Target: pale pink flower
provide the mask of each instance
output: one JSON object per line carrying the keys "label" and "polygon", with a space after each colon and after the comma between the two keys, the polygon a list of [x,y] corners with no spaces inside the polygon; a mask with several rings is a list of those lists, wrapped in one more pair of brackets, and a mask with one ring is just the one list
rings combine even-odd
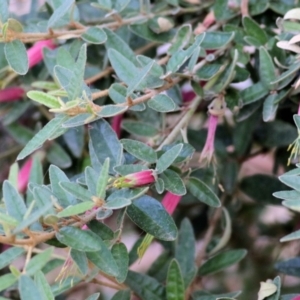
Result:
{"label": "pale pink flower", "polygon": [[24,191],[25,193],[28,183],[32,166],[32,162],[33,162],[32,158],[29,158],[24,164],[20,170],[18,176],[18,191],[23,193]]}
{"label": "pale pink flower", "polygon": [[49,49],[54,49],[56,46],[53,42],[52,40],[45,40],[37,42],[32,46],[32,47],[27,50],[27,52],[29,63],[29,68],[31,68],[43,60],[43,51],[42,51],[44,47],[51,48]]}
{"label": "pale pink flower", "polygon": [[119,115],[114,116],[112,120],[112,128],[115,132],[117,134],[118,138],[120,138],[121,132],[121,123],[123,118],[123,114],[119,114]]}
{"label": "pale pink flower", "polygon": [[212,115],[210,114],[209,118],[208,131],[206,140],[205,145],[201,153],[200,157],[199,162],[206,164],[209,164],[212,160],[214,156],[214,143],[216,130],[218,123],[218,116]]}
{"label": "pale pink flower", "polygon": [[156,177],[154,171],[154,170],[149,169],[151,170],[146,170],[126,175],[115,180],[114,184],[114,187],[119,188],[126,188],[138,187],[153,183],[156,181]]}
{"label": "pale pink flower", "polygon": [[24,96],[25,92],[23,88],[19,87],[10,87],[0,90],[0,102],[10,102],[15,101],[20,99]]}
{"label": "pale pink flower", "polygon": [[169,214],[172,215],[180,201],[182,197],[183,196],[176,195],[170,192],[167,192],[164,197],[161,203]]}

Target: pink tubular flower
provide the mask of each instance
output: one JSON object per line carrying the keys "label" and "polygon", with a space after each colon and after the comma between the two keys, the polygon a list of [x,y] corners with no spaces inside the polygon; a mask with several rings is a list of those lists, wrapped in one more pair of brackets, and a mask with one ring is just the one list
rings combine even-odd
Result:
{"label": "pink tubular flower", "polygon": [[53,42],[52,40],[45,40],[37,42],[32,46],[32,47],[27,50],[27,52],[29,63],[29,68],[31,68],[40,62],[43,58],[43,53],[42,49],[45,47],[52,49],[54,49],[56,46]]}
{"label": "pink tubular flower", "polygon": [[161,203],[169,214],[172,215],[174,212],[182,197],[183,196],[176,195],[170,192],[167,192],[164,197]]}
{"label": "pink tubular flower", "polygon": [[33,162],[32,158],[29,158],[24,164],[20,170],[18,176],[18,191],[23,193],[24,192],[26,191],[27,185],[29,180],[31,168],[32,168],[32,162]]}
{"label": "pink tubular flower", "polygon": [[204,148],[203,149],[200,156],[199,162],[204,162],[209,163],[212,161],[214,153],[214,143],[216,130],[218,123],[218,116],[212,115],[209,116],[208,132]]}
{"label": "pink tubular flower", "polygon": [[25,92],[23,88],[19,87],[9,87],[2,90],[0,90],[0,102],[9,102],[18,100],[24,96]]}
{"label": "pink tubular flower", "polygon": [[113,117],[112,122],[112,128],[116,133],[118,137],[119,138],[120,138],[121,132],[121,123],[123,118],[123,114],[119,114],[121,115],[117,115]]}
{"label": "pink tubular flower", "polygon": [[115,180],[114,184],[114,187],[119,188],[127,188],[138,187],[153,183],[156,181],[156,176],[153,170],[149,169],[151,170],[146,170],[126,175]]}

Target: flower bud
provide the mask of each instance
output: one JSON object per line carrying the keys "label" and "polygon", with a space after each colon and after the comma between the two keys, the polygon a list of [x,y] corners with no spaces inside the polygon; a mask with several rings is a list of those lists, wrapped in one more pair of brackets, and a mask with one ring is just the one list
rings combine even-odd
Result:
{"label": "flower bud", "polygon": [[10,87],[0,90],[0,102],[9,102],[18,100],[24,96],[25,92],[23,88],[19,87]]}
{"label": "flower bud", "polygon": [[28,59],[29,63],[29,68],[31,68],[40,62],[43,58],[43,51],[42,51],[44,47],[51,48],[49,49],[54,49],[56,46],[53,42],[52,40],[44,40],[42,41],[36,42],[32,47],[27,50]]}
{"label": "flower bud", "polygon": [[115,180],[114,184],[114,187],[119,188],[127,188],[138,187],[153,183],[156,181],[156,176],[154,170],[149,169],[151,170],[146,170],[126,175]]}

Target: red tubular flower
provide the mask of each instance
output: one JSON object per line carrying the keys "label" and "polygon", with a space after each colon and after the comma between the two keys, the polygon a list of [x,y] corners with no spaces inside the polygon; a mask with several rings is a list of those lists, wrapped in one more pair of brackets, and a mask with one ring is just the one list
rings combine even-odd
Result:
{"label": "red tubular flower", "polygon": [[10,102],[18,100],[24,96],[25,92],[23,88],[19,87],[9,87],[2,90],[0,90],[0,102]]}
{"label": "red tubular flower", "polygon": [[23,193],[24,192],[25,192],[27,187],[30,175],[30,173],[32,166],[33,161],[32,158],[29,158],[24,164],[20,170],[18,176],[18,191]]}
{"label": "red tubular flower", "polygon": [[209,116],[208,132],[206,142],[204,147],[201,153],[200,157],[199,162],[209,163],[212,161],[214,153],[214,143],[216,130],[218,123],[218,116],[212,115]]}
{"label": "red tubular flower", "polygon": [[121,123],[123,118],[123,114],[119,114],[119,115],[114,116],[112,120],[112,128],[116,133],[118,137],[119,138],[120,138],[121,132]]}
{"label": "red tubular flower", "polygon": [[29,63],[29,68],[31,68],[40,62],[43,58],[43,53],[42,49],[45,47],[52,49],[54,49],[56,46],[53,42],[52,40],[45,40],[37,42],[32,46],[32,47],[27,50],[27,52]]}
{"label": "red tubular flower", "polygon": [[149,169],[151,170],[146,170],[126,175],[115,180],[114,184],[114,187],[119,188],[127,188],[138,187],[153,183],[156,181],[156,176],[153,170]]}
{"label": "red tubular flower", "polygon": [[161,203],[169,214],[172,215],[176,208],[182,197],[183,196],[176,195],[170,192],[167,192],[164,197]]}

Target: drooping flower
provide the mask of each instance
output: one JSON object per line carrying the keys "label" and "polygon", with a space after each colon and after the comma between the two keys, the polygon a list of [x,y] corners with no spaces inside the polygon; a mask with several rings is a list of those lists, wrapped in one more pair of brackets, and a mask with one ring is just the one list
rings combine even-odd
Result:
{"label": "drooping flower", "polygon": [[170,192],[167,192],[164,197],[161,203],[169,214],[172,215],[174,212],[176,208],[182,197],[183,196],[176,195]]}
{"label": "drooping flower", "polygon": [[[161,203],[169,214],[172,215],[174,212],[180,201],[182,197],[183,196],[176,195],[170,192],[167,192],[164,197]],[[141,244],[138,248],[137,252],[140,259],[143,257],[146,251],[150,245],[154,238],[155,237],[149,234],[146,234],[146,235]]]}
{"label": "drooping flower", "polygon": [[199,161],[201,163],[208,164],[213,160],[214,154],[214,143],[216,130],[218,123],[218,116],[210,115],[209,118],[208,131],[206,141],[203,149],[200,156]]}
{"label": "drooping flower", "polygon": [[9,102],[16,101],[20,99],[24,96],[25,92],[25,91],[23,88],[19,87],[10,87],[0,90],[0,102]]}
{"label": "drooping flower", "polygon": [[29,63],[29,68],[31,68],[40,62],[43,58],[43,51],[42,51],[44,47],[51,48],[49,49],[54,49],[56,46],[53,42],[52,40],[44,40],[42,41],[36,42],[32,47],[27,50],[28,59]]}
{"label": "drooping flower", "polygon": [[18,176],[18,191],[22,193],[25,192],[27,187],[33,162],[32,158],[29,158],[24,164],[20,170]]}
{"label": "drooping flower", "polygon": [[120,138],[121,132],[121,123],[123,118],[123,114],[119,114],[119,115],[114,116],[112,120],[112,128],[115,132],[117,134],[118,138]]}
{"label": "drooping flower", "polygon": [[127,188],[138,187],[153,183],[157,180],[156,179],[155,171],[151,169],[150,170],[146,170],[134,173],[129,174],[125,176],[119,178],[115,180],[113,186],[117,188]]}

